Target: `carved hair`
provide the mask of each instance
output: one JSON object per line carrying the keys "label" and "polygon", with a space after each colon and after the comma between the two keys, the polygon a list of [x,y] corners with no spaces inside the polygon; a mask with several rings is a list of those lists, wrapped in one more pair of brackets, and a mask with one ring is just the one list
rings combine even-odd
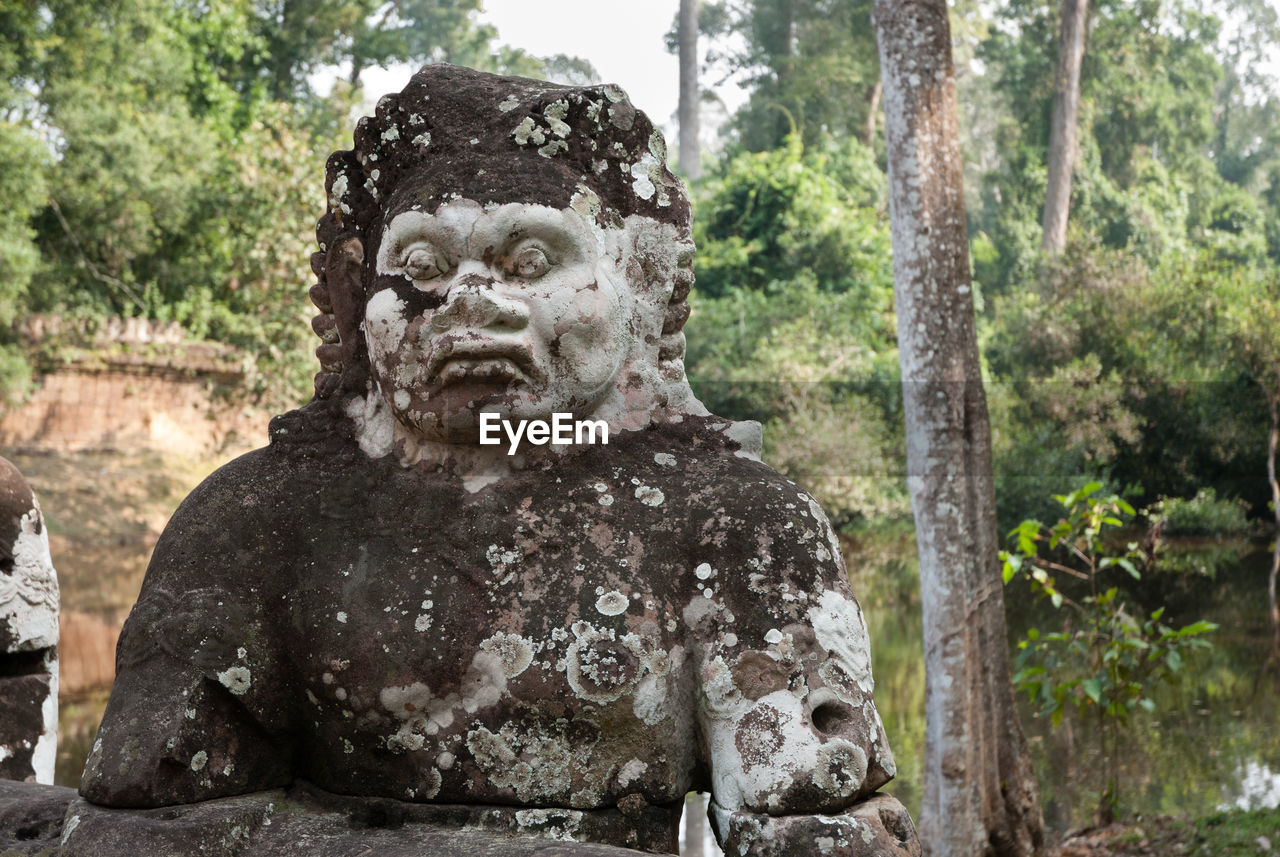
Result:
{"label": "carved hair", "polygon": [[311,325],[323,343],[315,350],[322,366],[314,381],[317,399],[346,398],[338,392],[364,393],[370,365],[360,327],[365,305],[364,287],[388,209],[395,200],[409,198],[429,212],[451,199],[467,197],[482,203],[534,203],[577,210],[606,228],[622,228],[626,221],[638,234],[625,273],[632,288],[670,290],[658,353],[663,375],[683,374],[684,335],[681,330],[689,314],[687,297],[693,282],[689,200],[682,184],[666,167],[664,138],[616,86],[571,87],[440,64],[424,66],[401,92],[381,98],[373,115],[358,120],[353,149],[334,152],[327,161],[327,210],[316,226],[319,248],[310,261],[318,280],[310,295],[320,312]]}

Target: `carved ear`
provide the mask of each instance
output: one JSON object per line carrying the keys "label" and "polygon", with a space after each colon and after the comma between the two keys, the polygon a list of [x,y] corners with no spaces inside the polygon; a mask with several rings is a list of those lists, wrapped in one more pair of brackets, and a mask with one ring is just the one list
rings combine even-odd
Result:
{"label": "carved ear", "polygon": [[326,263],[325,277],[341,352],[341,362],[348,366],[360,342],[359,331],[364,309],[364,290],[362,280],[362,273],[364,254],[362,243],[357,236],[338,240],[329,248]]}

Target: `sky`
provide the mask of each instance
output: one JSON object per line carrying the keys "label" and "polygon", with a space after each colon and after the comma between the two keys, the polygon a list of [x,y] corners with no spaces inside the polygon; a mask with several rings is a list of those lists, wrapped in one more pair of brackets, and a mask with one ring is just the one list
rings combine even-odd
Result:
{"label": "sky", "polygon": [[[484,0],[481,20],[497,28],[498,41],[542,57],[565,54],[590,60],[604,82],[620,85],[671,142],[676,132],[675,114],[678,101],[678,58],[666,50],[664,36],[674,22],[680,0]],[[372,103],[383,93],[401,90],[414,69],[406,65],[387,69],[368,69],[363,76]],[[716,86],[704,77],[701,83],[704,89],[712,88],[730,114],[746,101],[746,92],[732,81]],[[716,115],[708,116],[704,109],[702,137],[704,147],[717,148]],[[1274,50],[1267,66],[1271,77],[1280,81],[1280,49]],[[1280,11],[1280,0],[1267,1]]]}
{"label": "sky", "polygon": [[[551,0],[542,3],[529,0],[485,0],[481,19],[498,30],[498,41],[539,56],[562,54],[583,57],[595,67],[604,82],[620,85],[640,109],[672,140],[676,126],[674,118],[678,102],[678,58],[666,50],[664,36],[674,22],[680,0]],[[401,89],[413,69],[402,67],[384,70],[370,69],[364,76],[367,91],[380,94]],[[745,92],[732,82],[715,90],[731,112],[745,100]]]}

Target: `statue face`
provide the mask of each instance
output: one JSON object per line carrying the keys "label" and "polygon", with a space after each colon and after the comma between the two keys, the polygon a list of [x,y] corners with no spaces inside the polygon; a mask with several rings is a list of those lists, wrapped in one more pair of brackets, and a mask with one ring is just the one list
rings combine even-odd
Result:
{"label": "statue face", "polygon": [[476,442],[480,412],[498,413],[509,419],[547,419],[554,412],[568,412],[581,419],[591,415],[611,389],[627,354],[626,331],[629,292],[613,261],[605,257],[593,228],[577,211],[530,204],[507,204],[488,211],[469,199],[443,204],[432,216],[410,208],[394,214],[383,233],[369,287],[364,326],[375,378],[398,420],[430,440]]}

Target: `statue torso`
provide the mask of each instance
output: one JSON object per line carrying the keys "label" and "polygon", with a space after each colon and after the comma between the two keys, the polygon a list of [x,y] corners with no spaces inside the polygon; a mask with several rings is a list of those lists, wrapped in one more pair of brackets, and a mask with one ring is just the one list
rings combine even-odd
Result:
{"label": "statue torso", "polygon": [[516,476],[471,495],[449,480],[396,467],[369,467],[367,485],[347,485],[364,499],[351,503],[338,491],[304,527],[289,593],[278,614],[299,689],[299,771],[324,788],[408,799],[586,808],[615,805],[624,794],[639,793],[651,804],[676,801],[689,789],[698,753],[694,722],[693,662],[683,612],[706,598],[696,568],[715,557],[690,539],[687,498],[676,498],[681,450],[660,453],[645,448],[640,455],[577,456],[548,480],[543,473]]}
{"label": "statue torso", "polygon": [[691,420],[689,425],[626,433],[608,447],[586,448],[469,493],[458,478],[352,452],[335,456],[304,443],[278,444],[230,464],[189,497],[158,544],[142,594],[121,638],[118,681],[81,789],[88,798],[112,806],[184,803],[308,780],[326,791],[424,803],[589,809],[676,805],[689,789],[713,787],[726,800],[785,809],[800,800],[821,808],[875,790],[893,771],[871,698],[864,623],[848,588],[834,535],[814,501],[770,468],[739,456],[719,431]]}

